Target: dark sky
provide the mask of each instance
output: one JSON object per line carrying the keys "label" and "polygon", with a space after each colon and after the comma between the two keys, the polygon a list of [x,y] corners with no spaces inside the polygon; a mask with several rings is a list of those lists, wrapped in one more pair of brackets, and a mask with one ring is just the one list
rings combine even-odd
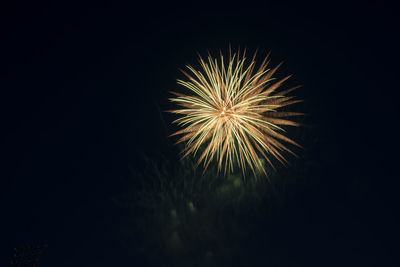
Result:
{"label": "dark sky", "polygon": [[[91,260],[98,266],[109,266],[114,257],[123,258],[102,233],[113,231],[111,224],[104,225],[111,215],[102,207],[119,187],[118,178],[126,174],[128,166],[140,160],[141,154],[167,150],[166,131],[170,131],[171,118],[167,115],[161,120],[159,110],[168,108],[168,91],[178,89],[175,80],[182,75],[178,71],[188,63],[196,64],[197,52],[203,55],[209,50],[214,53],[229,46],[246,47],[252,51],[258,47],[262,55],[271,50],[273,65],[285,60],[281,73],[293,73],[293,83],[304,85],[297,94],[306,100],[310,123],[317,126],[335,155],[334,169],[326,170],[326,179],[314,187],[317,204],[310,208],[310,213],[335,207],[336,222],[353,225],[343,232],[356,239],[366,240],[367,244],[355,249],[361,255],[375,251],[377,258],[386,258],[385,266],[395,266],[396,241],[399,236],[398,223],[398,137],[398,40],[397,15],[393,6],[384,3],[357,5],[339,4],[335,2],[316,5],[300,3],[263,4],[249,3],[213,6],[204,3],[175,5],[150,3],[141,7],[133,2],[129,5],[99,4],[19,4],[1,7],[0,73],[2,128],[1,149],[2,153],[1,198],[1,250],[0,265],[9,261],[14,247],[29,243],[47,242],[50,247],[42,266],[90,266]],[[358,181],[356,191],[361,197],[348,195],[347,186]],[[357,234],[351,235],[354,229],[361,229]]]}

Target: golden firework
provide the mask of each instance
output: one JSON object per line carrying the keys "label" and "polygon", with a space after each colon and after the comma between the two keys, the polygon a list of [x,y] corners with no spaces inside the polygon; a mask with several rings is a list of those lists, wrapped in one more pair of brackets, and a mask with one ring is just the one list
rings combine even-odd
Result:
{"label": "golden firework", "polygon": [[305,114],[304,113],[281,111],[276,111],[280,108],[302,101],[286,95],[300,86],[297,86],[280,92],[276,91],[291,75],[275,82],[273,76],[281,64],[272,69],[267,68],[269,61],[269,53],[257,69],[255,59],[257,51],[248,64],[246,60],[246,50],[240,56],[240,51],[232,55],[230,50],[228,62],[225,62],[221,52],[219,60],[208,55],[208,61],[199,56],[199,62],[202,69],[198,70],[189,65],[185,66],[191,72],[181,71],[189,79],[186,81],[178,79],[177,82],[191,91],[190,95],[172,92],[176,96],[169,100],[179,105],[177,109],[169,111],[181,115],[173,122],[184,128],[170,135],[181,135],[177,143],[186,142],[182,158],[192,153],[194,157],[199,150],[203,150],[197,160],[197,164],[204,163],[204,171],[216,157],[218,164],[218,172],[224,165],[224,173],[233,171],[235,163],[241,168],[244,175],[247,165],[256,176],[256,171],[261,171],[268,176],[263,163],[262,157],[275,169],[269,157],[277,158],[284,166],[287,161],[282,154],[282,150],[297,155],[284,145],[282,141],[301,147],[299,144],[282,134],[284,130],[280,125],[300,126],[299,123],[283,118]]}

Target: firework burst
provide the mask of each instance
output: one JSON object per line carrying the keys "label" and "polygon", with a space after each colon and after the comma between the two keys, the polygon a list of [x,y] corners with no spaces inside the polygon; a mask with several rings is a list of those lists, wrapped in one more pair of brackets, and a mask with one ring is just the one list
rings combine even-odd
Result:
{"label": "firework burst", "polygon": [[198,71],[189,65],[185,66],[190,72],[182,71],[188,80],[186,81],[178,79],[177,83],[190,90],[191,94],[185,94],[170,92],[176,96],[169,99],[180,107],[170,111],[181,116],[173,122],[184,128],[172,134],[181,136],[177,143],[185,142],[186,146],[182,152],[182,159],[192,153],[195,157],[197,152],[201,151],[197,161],[198,166],[203,161],[205,171],[214,158],[218,164],[218,171],[224,168],[224,173],[233,171],[236,165],[240,167],[244,175],[247,167],[255,174],[261,171],[268,177],[263,161],[264,158],[275,170],[270,158],[275,158],[284,165],[288,163],[282,154],[282,150],[297,155],[284,145],[281,141],[300,147],[300,145],[283,134],[285,130],[279,126],[285,125],[296,126],[301,124],[285,118],[305,114],[296,112],[276,111],[281,108],[302,101],[286,95],[300,86],[294,87],[280,92],[276,91],[291,75],[277,81],[272,77],[281,64],[271,69],[267,68],[269,61],[269,53],[257,69],[255,59],[257,51],[250,61],[246,63],[246,50],[241,56],[239,51],[232,55],[230,50],[228,59],[226,63],[221,52],[219,60],[212,58],[209,53],[207,61],[199,55],[199,62],[202,69]]}

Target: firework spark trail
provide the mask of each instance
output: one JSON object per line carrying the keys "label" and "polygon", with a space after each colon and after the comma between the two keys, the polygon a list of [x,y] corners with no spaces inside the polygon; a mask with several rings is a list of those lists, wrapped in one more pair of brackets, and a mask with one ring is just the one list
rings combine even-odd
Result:
{"label": "firework spark trail", "polygon": [[233,171],[235,162],[240,166],[244,176],[247,166],[256,176],[256,170],[261,171],[268,177],[265,167],[260,159],[263,158],[275,169],[269,157],[273,157],[283,164],[288,162],[280,152],[285,151],[297,156],[290,149],[283,145],[281,141],[300,147],[301,146],[281,133],[284,129],[279,125],[298,126],[301,124],[284,118],[302,115],[304,113],[276,111],[280,108],[300,102],[302,102],[286,95],[300,86],[293,87],[280,92],[275,92],[291,75],[275,82],[273,76],[281,64],[272,69],[266,69],[269,62],[269,53],[259,67],[255,70],[257,51],[246,68],[246,50],[240,56],[240,49],[237,54],[229,54],[228,64],[226,66],[221,52],[220,60],[214,59],[209,54],[206,62],[200,55],[199,62],[203,71],[199,71],[187,64],[188,72],[181,70],[188,80],[184,81],[178,78],[177,83],[192,91],[190,95],[172,92],[175,96],[169,100],[179,105],[177,109],[168,111],[182,116],[173,122],[184,128],[170,135],[181,135],[177,143],[186,142],[182,158],[192,153],[195,157],[201,146],[205,147],[197,161],[197,165],[203,162],[205,171],[215,157],[218,163],[218,172],[224,165],[224,173]]}

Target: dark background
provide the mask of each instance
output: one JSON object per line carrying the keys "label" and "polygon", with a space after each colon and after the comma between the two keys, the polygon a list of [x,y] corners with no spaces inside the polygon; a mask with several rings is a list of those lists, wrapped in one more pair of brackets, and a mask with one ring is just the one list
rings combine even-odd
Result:
{"label": "dark background", "polygon": [[297,266],[325,266],[332,261],[341,266],[398,266],[398,199],[399,177],[397,172],[398,156],[398,63],[397,20],[394,6],[385,3],[356,5],[333,3],[309,4],[244,3],[227,5],[187,4],[178,5],[149,3],[145,5],[73,4],[18,3],[1,7],[1,41],[0,60],[2,152],[1,199],[1,249],[0,266],[11,260],[13,247],[46,242],[50,245],[38,266],[129,266],[117,243],[108,239],[114,229],[112,213],[103,207],[120,187],[119,178],[127,174],[128,166],[138,164],[142,155],[168,150],[170,144],[165,135],[172,129],[168,114],[161,119],[159,109],[169,108],[168,91],[177,89],[175,79],[181,76],[178,69],[188,63],[196,64],[197,51],[204,56],[208,50],[214,53],[229,46],[247,46],[252,52],[258,47],[262,55],[271,50],[273,65],[285,60],[281,73],[293,73],[293,83],[304,85],[296,95],[306,99],[310,124],[317,126],[329,149],[324,156],[332,154],[332,164],[309,187],[289,210],[295,213],[303,213],[305,218],[301,223],[282,219],[282,229],[287,229],[283,242],[296,243]]}

